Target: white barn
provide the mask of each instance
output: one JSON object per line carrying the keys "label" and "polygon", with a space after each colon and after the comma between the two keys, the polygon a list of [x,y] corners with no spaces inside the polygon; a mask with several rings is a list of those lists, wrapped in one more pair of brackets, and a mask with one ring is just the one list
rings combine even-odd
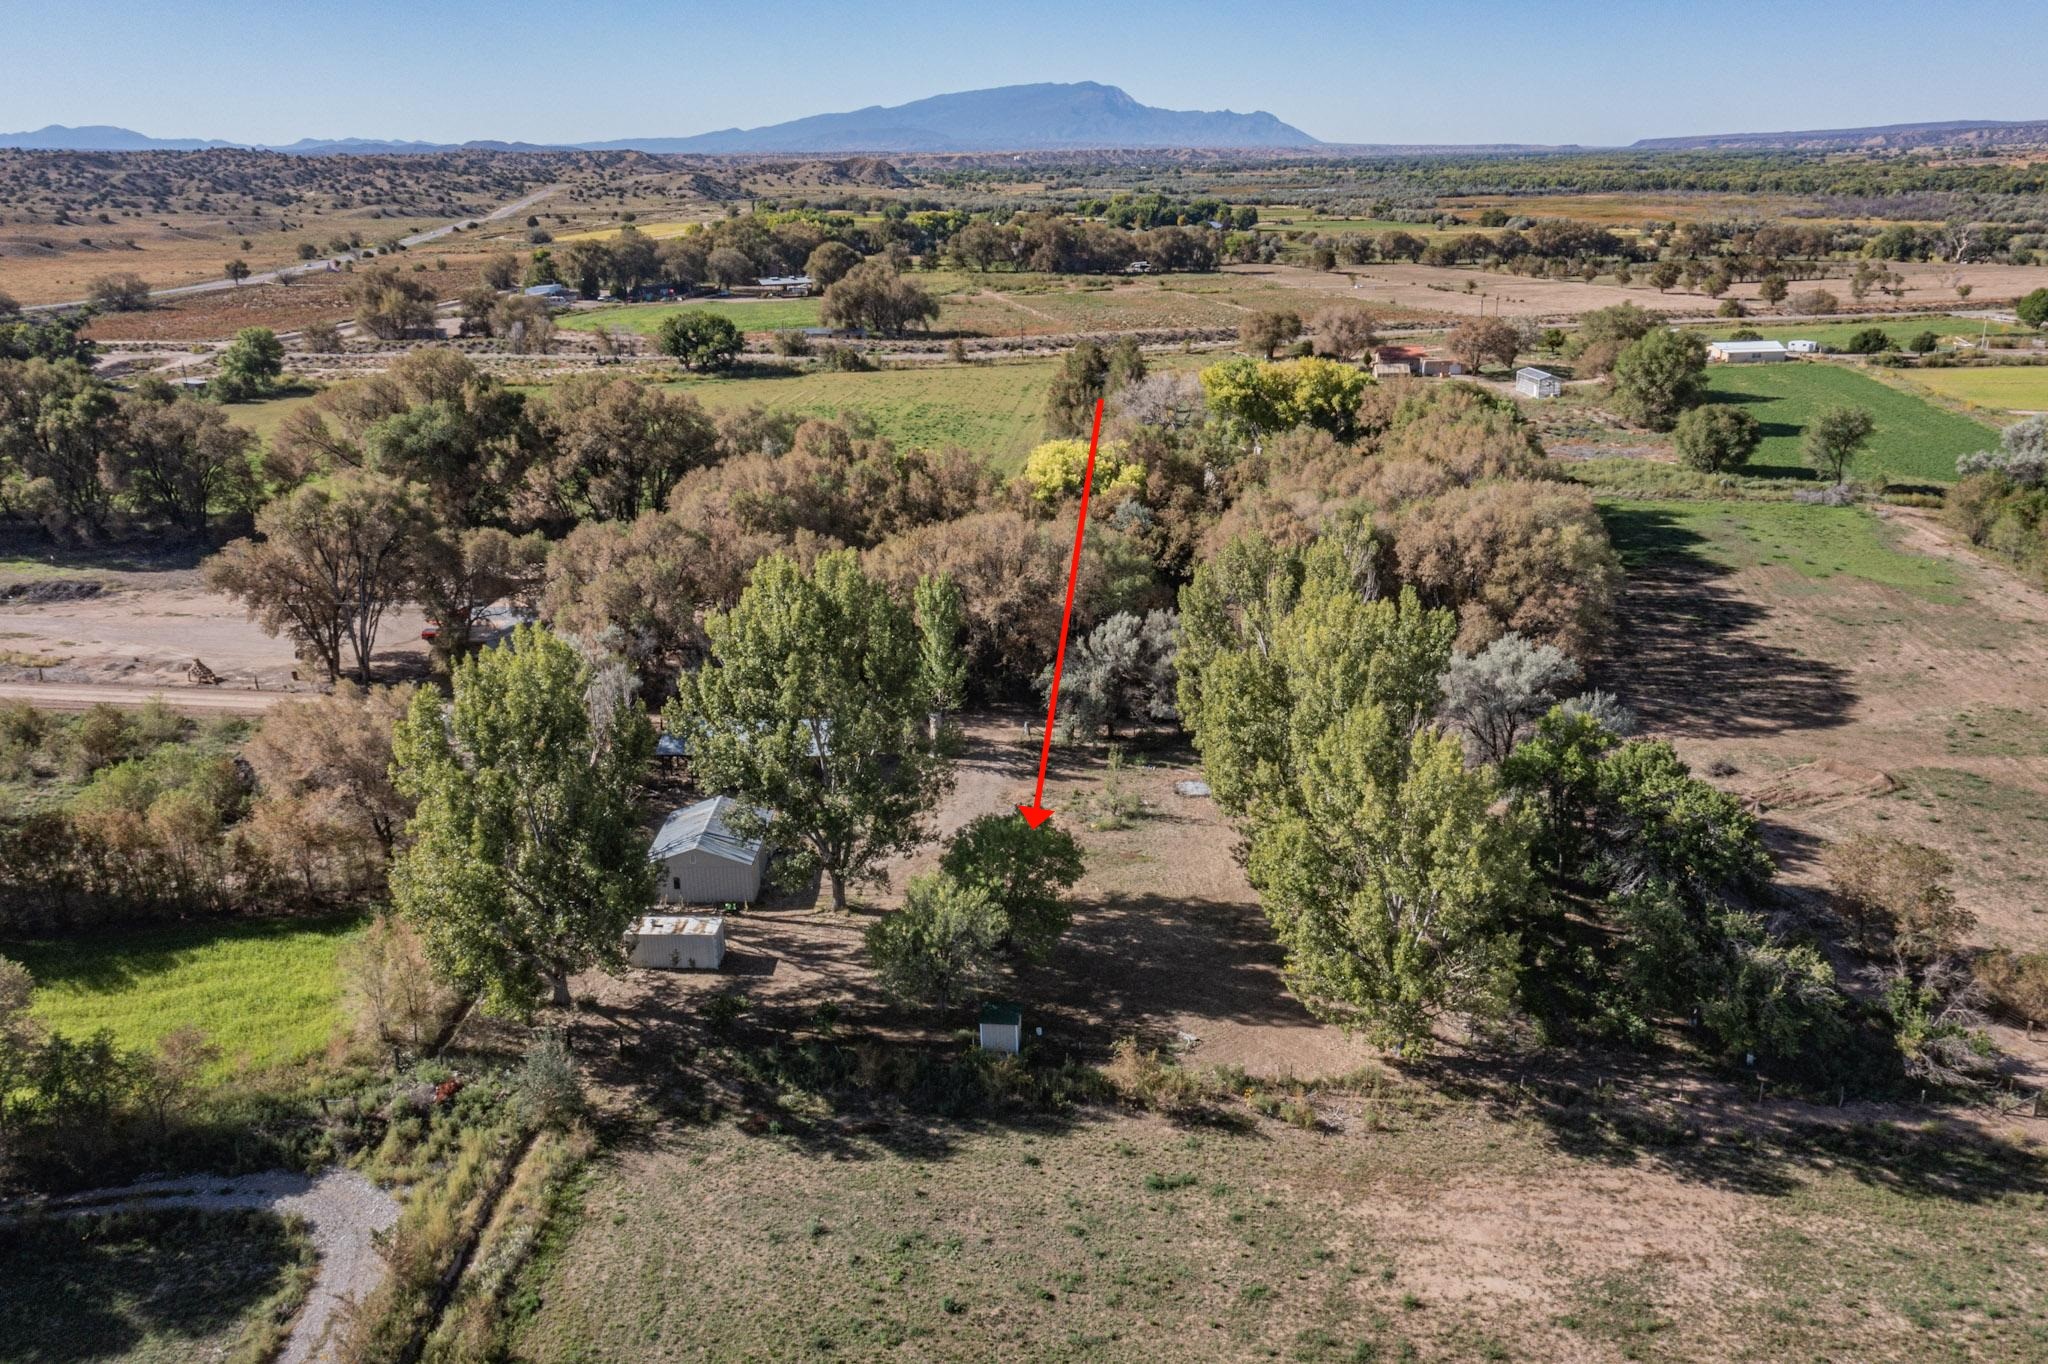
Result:
{"label": "white barn", "polygon": [[719,916],[647,915],[639,919],[629,936],[629,958],[632,965],[660,969],[720,969],[725,951],[724,918]]}
{"label": "white barn", "polygon": [[1517,370],[1515,387],[1518,395],[1533,398],[1555,398],[1561,395],[1561,382],[1556,376],[1542,369],[1533,367],[1524,367]]}
{"label": "white barn", "polygon": [[672,904],[748,904],[757,899],[769,850],[765,840],[740,838],[725,824],[725,813],[741,808],[727,797],[717,796],[680,809],[670,815],[655,838],[648,857],[657,865],[659,899]]}
{"label": "white barn", "polygon": [[1709,361],[1724,363],[1765,363],[1788,361],[1792,355],[1784,343],[1772,340],[1751,341],[1718,341],[1708,344]]}

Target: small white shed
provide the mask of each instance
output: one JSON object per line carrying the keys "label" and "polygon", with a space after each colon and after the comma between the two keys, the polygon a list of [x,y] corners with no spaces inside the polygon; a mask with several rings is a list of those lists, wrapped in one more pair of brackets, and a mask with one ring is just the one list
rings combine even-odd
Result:
{"label": "small white shed", "polygon": [[1518,395],[1533,398],[1555,398],[1561,394],[1561,382],[1555,375],[1536,367],[1523,367],[1516,371],[1516,391]]}
{"label": "small white shed", "polygon": [[724,816],[742,807],[728,797],[718,796],[679,809],[669,816],[654,840],[648,857],[657,865],[659,899],[667,903],[711,905],[748,904],[757,899],[769,850],[765,840],[742,838],[731,831]]}
{"label": "small white shed", "polygon": [[639,919],[630,935],[629,958],[633,965],[661,969],[688,969],[719,970],[725,951],[724,917],[718,916],[647,915]]}
{"label": "small white shed", "polygon": [[983,1005],[979,1021],[979,1043],[983,1050],[1015,1054],[1021,1050],[1022,1011],[1020,1006],[1007,1003],[991,1002]]}
{"label": "small white shed", "polygon": [[1817,341],[1809,339],[1795,339],[1785,342],[1787,351],[1796,354],[1810,354],[1819,353],[1821,347]]}

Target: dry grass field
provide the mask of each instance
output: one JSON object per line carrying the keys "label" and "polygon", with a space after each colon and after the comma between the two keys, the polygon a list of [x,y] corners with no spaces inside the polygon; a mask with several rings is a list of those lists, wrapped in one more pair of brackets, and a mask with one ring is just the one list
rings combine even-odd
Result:
{"label": "dry grass field", "polygon": [[[1375,263],[1322,273],[1287,264],[1228,266],[1224,272],[1236,278],[1250,277],[1298,294],[1342,297],[1389,305],[1426,316],[1461,317],[1489,314],[1566,321],[1593,309],[1629,302],[1677,317],[1711,318],[1719,300],[1675,289],[1661,293],[1644,281],[1621,287],[1605,276],[1600,282],[1532,278],[1471,268],[1399,263]],[[1897,303],[1874,296],[1859,305],[1850,296],[1846,280],[1800,281],[1794,292],[1820,286],[1837,294],[1845,309],[1944,310],[1960,306],[1953,284],[1957,277],[1972,285],[1971,308],[2004,304],[2048,283],[2048,267],[1977,264],[1958,267],[1902,262],[1894,267],[1907,278]],[[1774,313],[1757,299],[1757,283],[1733,285],[1728,295],[1743,302],[1759,320],[1771,320]]]}
{"label": "dry grass field", "polygon": [[[1177,1120],[1110,1107],[939,1111],[791,1078],[832,1047],[958,1049],[966,1039],[882,1001],[860,957],[859,932],[895,890],[837,917],[801,895],[733,920],[727,970],[718,978],[635,972],[620,980],[586,977],[578,1046],[598,1064],[615,1133],[514,1294],[512,1359],[544,1364],[683,1359],[1491,1360],[2024,1359],[2048,1352],[2048,1293],[2034,1270],[2036,1221],[2048,1207],[2048,1165],[2016,1143],[2043,1139],[2040,1121],[1915,1120],[1900,1111],[1749,1098],[1676,1055],[1584,1060],[1453,1046],[1442,1061],[1394,1072],[1286,996],[1263,921],[1213,806],[1172,792],[1193,769],[1183,747],[1163,747],[1113,773],[1097,751],[1056,761],[1046,798],[1090,854],[1074,929],[1048,964],[1013,981],[1037,1049],[1097,1060],[1127,1035],[1229,1076],[1253,1099]],[[975,720],[940,828],[1024,797],[1034,761],[1019,714]],[[1111,782],[1138,811],[1125,828],[1101,828]],[[748,1002],[734,1025],[711,1023],[708,1001],[731,992]]]}
{"label": "dry grass field", "polygon": [[[1955,858],[1958,901],[1977,916],[1976,945],[2048,950],[2048,742],[2048,595],[1958,546],[1933,516],[1900,508],[1885,513],[1776,503],[1658,503],[1609,500],[1603,512],[1632,570],[1615,649],[1600,680],[1636,707],[1648,730],[1670,737],[1695,767],[1727,771],[1724,784],[1750,798],[1765,818],[1788,882],[1815,894],[1825,885],[1817,854],[1825,843],[1857,832],[1880,832],[1941,848]],[[2016,1051],[2048,1079],[2048,1049],[2016,1038]]]}

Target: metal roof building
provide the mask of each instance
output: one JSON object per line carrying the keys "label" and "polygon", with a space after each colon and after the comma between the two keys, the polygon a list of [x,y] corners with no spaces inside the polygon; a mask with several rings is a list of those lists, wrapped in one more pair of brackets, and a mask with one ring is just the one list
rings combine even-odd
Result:
{"label": "metal roof building", "polygon": [[1709,360],[1726,363],[1751,363],[1784,361],[1790,358],[1790,353],[1784,343],[1774,340],[1716,341],[1708,345]]}
{"label": "metal roof building", "polygon": [[629,958],[634,965],[664,969],[697,969],[716,970],[721,966],[725,948],[724,918],[720,916],[647,915],[638,920],[629,937]]}
{"label": "metal roof building", "polygon": [[682,904],[749,904],[759,897],[762,874],[770,853],[765,840],[741,838],[724,822],[726,813],[742,808],[728,797],[717,796],[677,810],[668,817],[655,839],[648,856],[658,867],[660,897],[664,902]]}

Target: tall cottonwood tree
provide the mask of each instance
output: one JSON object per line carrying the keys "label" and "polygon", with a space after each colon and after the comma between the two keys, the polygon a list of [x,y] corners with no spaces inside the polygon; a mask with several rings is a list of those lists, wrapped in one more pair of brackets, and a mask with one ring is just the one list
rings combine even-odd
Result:
{"label": "tall cottonwood tree", "polygon": [[236,539],[203,565],[208,585],[240,601],[267,633],[291,637],[305,660],[323,669],[331,681],[342,673],[345,649],[358,679],[367,684],[383,612],[409,597],[415,577],[417,544],[430,532],[431,522],[416,488],[379,475],[350,473],[303,486],[269,504],[256,517],[257,538]]}
{"label": "tall cottonwood tree", "polygon": [[567,520],[624,520],[665,507],[669,493],[687,471],[712,461],[718,436],[712,422],[695,399],[634,380],[598,375],[577,375],[559,384],[537,420],[548,451],[529,474],[532,494],[545,514]]}
{"label": "tall cottonwood tree", "polygon": [[1425,610],[1411,591],[1394,601],[1369,594],[1370,536],[1352,526],[1291,554],[1260,540],[1240,541],[1198,572],[1182,598],[1180,699],[1216,797],[1248,836],[1247,870],[1284,947],[1290,985],[1311,1011],[1406,1051],[1426,1045],[1432,1021],[1443,1012],[1483,1008],[1503,1000],[1513,978],[1512,907],[1530,891],[1525,841],[1514,823],[1495,817],[1492,772],[1466,770],[1461,742],[1428,724],[1457,627],[1449,612]]}
{"label": "tall cottonwood tree", "polygon": [[393,735],[394,780],[418,808],[407,828],[410,842],[392,870],[393,902],[423,934],[436,969],[456,987],[478,994],[490,1010],[523,1017],[546,999],[559,1006],[569,1003],[568,979],[577,971],[620,960],[624,933],[654,894],[653,873],[638,826],[636,790],[652,750],[652,730],[643,711],[612,689],[594,685],[594,671],[570,646],[540,627],[522,626],[506,644],[464,660],[454,673],[452,699],[422,689]]}
{"label": "tall cottonwood tree", "polygon": [[929,658],[913,615],[863,572],[851,551],[822,555],[808,573],[791,557],[776,554],[757,565],[735,608],[706,619],[711,658],[703,667],[685,673],[665,714],[670,731],[686,739],[701,784],[736,796],[745,808],[728,818],[736,833],[767,836],[795,862],[823,870],[835,908],[845,908],[848,886],[872,879],[883,858],[914,849],[925,837],[924,820],[951,781],[949,769],[927,738]]}
{"label": "tall cottonwood tree", "polygon": [[192,536],[206,533],[210,508],[229,510],[250,506],[257,498],[250,456],[257,439],[248,429],[232,424],[221,407],[173,395],[165,385],[140,389],[122,401],[123,438],[102,463],[111,485],[132,497],[139,506]]}

